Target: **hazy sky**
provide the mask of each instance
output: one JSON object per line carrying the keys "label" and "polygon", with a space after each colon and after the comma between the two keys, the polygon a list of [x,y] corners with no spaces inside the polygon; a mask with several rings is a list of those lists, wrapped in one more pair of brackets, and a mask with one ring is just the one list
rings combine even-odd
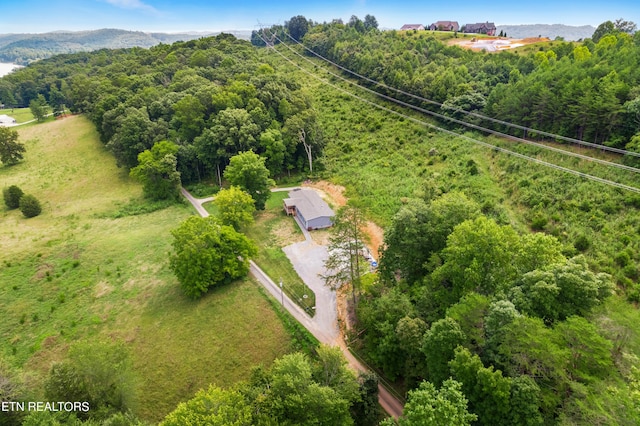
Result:
{"label": "hazy sky", "polygon": [[366,14],[375,15],[381,28],[397,28],[408,23],[429,24],[438,20],[456,20],[462,25],[468,23],[490,21],[498,25],[515,24],[536,24],[597,25],[605,21],[623,18],[640,24],[640,4],[638,0],[536,0],[532,1],[512,0],[461,1],[439,0],[328,0],[324,1],[302,0],[118,0],[0,0],[0,33],[36,33],[60,30],[87,30],[105,28],[166,32],[193,31],[250,30],[257,28],[259,24],[281,24],[293,16],[300,15],[319,22],[340,18],[347,21],[353,14],[363,19]]}

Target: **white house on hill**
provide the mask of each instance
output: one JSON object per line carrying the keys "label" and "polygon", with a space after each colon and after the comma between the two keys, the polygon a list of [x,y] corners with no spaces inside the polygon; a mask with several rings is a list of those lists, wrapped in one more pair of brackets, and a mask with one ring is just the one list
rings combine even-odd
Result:
{"label": "white house on hill", "polygon": [[402,31],[406,31],[413,30],[420,31],[425,30],[425,27],[421,24],[405,24],[399,29]]}
{"label": "white house on hill", "polygon": [[285,212],[290,215],[295,215],[307,230],[320,229],[329,227],[333,225],[332,218],[336,215],[324,200],[314,190],[306,188],[299,188],[288,192],[289,198],[283,200]]}

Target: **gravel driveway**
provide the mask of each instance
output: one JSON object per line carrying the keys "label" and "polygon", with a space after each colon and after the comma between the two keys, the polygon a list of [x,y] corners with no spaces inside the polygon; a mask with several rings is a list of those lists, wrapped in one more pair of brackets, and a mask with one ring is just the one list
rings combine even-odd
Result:
{"label": "gravel driveway", "polygon": [[308,287],[315,292],[316,300],[316,312],[313,320],[319,328],[324,331],[334,339],[339,338],[339,330],[337,320],[337,312],[336,293],[326,286],[320,275],[325,273],[324,263],[328,256],[327,248],[317,244],[312,241],[306,241],[298,243],[292,244],[283,248],[283,250],[291,262],[295,270]]}

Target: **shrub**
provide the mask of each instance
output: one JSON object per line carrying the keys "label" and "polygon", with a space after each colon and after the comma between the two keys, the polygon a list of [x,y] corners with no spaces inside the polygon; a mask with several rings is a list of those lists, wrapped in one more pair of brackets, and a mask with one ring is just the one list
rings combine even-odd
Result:
{"label": "shrub", "polygon": [[37,216],[41,213],[42,209],[40,204],[38,200],[32,195],[26,194],[20,198],[19,206],[21,211],[25,217],[29,218]]}
{"label": "shrub", "polygon": [[15,209],[19,207],[19,203],[21,198],[24,194],[22,190],[16,185],[14,185],[4,188],[3,192],[4,202],[8,209]]}
{"label": "shrub", "polygon": [[589,248],[591,244],[590,240],[584,235],[579,235],[576,239],[574,243],[574,247],[578,250],[582,252],[583,252]]}

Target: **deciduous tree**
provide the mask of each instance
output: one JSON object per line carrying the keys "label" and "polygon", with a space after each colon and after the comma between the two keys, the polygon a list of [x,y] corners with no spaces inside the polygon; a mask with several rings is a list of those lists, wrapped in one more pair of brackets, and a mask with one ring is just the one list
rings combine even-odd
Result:
{"label": "deciduous tree", "polygon": [[447,379],[438,390],[431,382],[423,381],[417,389],[409,391],[407,403],[404,408],[402,416],[397,423],[391,420],[384,421],[381,425],[390,426],[396,424],[400,426],[417,426],[430,425],[459,426],[470,425],[479,417],[469,412],[467,399],[462,391],[462,384],[452,379]]}
{"label": "deciduous tree", "polygon": [[77,412],[83,417],[90,417],[98,420],[104,419],[117,412],[127,412],[132,405],[134,388],[131,373],[131,365],[126,348],[121,343],[83,342],[72,346],[65,360],[52,366],[44,387],[46,396],[53,401],[85,401],[89,403],[90,409],[88,413]]}
{"label": "deciduous tree", "polygon": [[23,154],[26,150],[23,144],[18,142],[18,133],[14,130],[0,125],[0,161],[6,165],[12,165],[17,163],[23,159]]}
{"label": "deciduous tree", "polygon": [[218,215],[221,221],[225,225],[229,225],[238,230],[243,226],[251,224],[254,220],[253,215],[255,211],[255,202],[251,196],[237,186],[232,186],[228,189],[223,189],[217,193],[213,202],[218,210]]}
{"label": "deciduous tree", "polygon": [[47,114],[49,107],[43,95],[39,94],[36,99],[32,99],[30,102],[29,107],[34,117],[37,121],[43,121]]}
{"label": "deciduous tree", "polygon": [[265,165],[265,159],[259,156],[252,151],[246,151],[234,156],[230,158],[230,164],[225,168],[224,177],[233,185],[237,186],[249,194],[254,199],[257,210],[264,210],[266,201],[270,196],[270,186],[274,184],[273,180],[269,176],[269,172]]}
{"label": "deciduous tree", "polygon": [[181,184],[180,173],[176,170],[177,164],[177,154],[179,147],[172,142],[162,141],[154,144],[150,150],[146,150],[138,155],[138,165],[130,170],[130,175],[142,182],[144,195],[153,200],[176,199],[179,195],[179,189]]}
{"label": "deciduous tree", "polygon": [[170,266],[176,275],[185,293],[192,298],[198,298],[208,291],[210,287],[227,283],[246,275],[249,269],[249,259],[256,254],[257,250],[254,244],[244,235],[237,232],[231,226],[221,225],[214,217],[202,218],[193,216],[186,220],[176,229],[172,231],[174,252],[170,259]]}
{"label": "deciduous tree", "polygon": [[205,425],[218,426],[250,426],[254,424],[252,420],[251,406],[247,404],[243,395],[236,390],[225,390],[211,384],[207,390],[200,390],[196,393],[195,397],[186,402],[181,402],[174,411],[167,415],[161,425],[162,426]]}

